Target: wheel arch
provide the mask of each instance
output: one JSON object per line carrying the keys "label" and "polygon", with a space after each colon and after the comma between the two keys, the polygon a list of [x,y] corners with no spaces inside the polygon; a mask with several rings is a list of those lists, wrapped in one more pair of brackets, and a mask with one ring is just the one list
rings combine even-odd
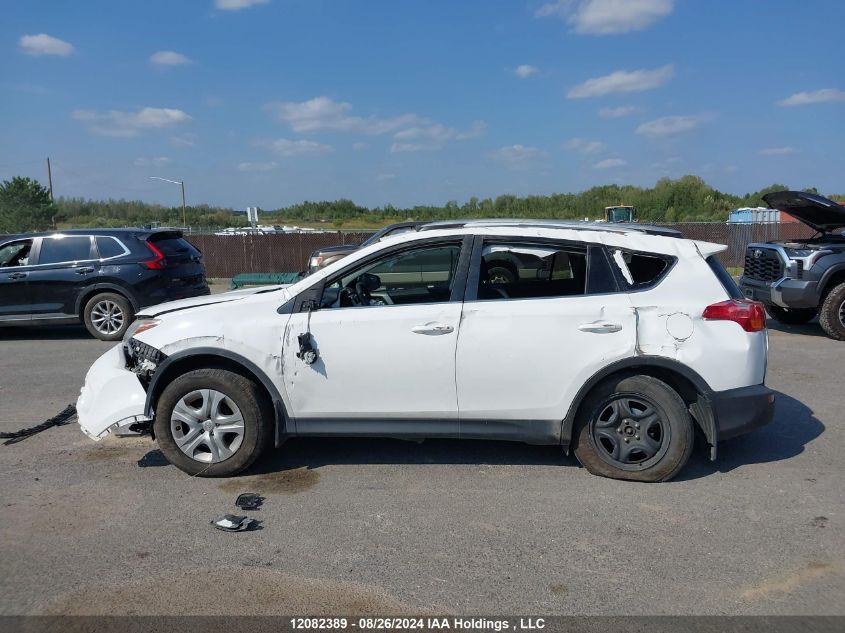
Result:
{"label": "wheel arch", "polygon": [[288,418],[282,397],[277,388],[255,364],[243,356],[228,350],[210,347],[200,347],[176,353],[168,357],[158,368],[148,385],[144,411],[153,419],[158,399],[165,387],[176,377],[194,369],[205,368],[225,369],[240,374],[256,383],[273,408],[274,414],[274,442],[276,447],[280,446],[284,440],[293,431],[288,426]]}
{"label": "wheel arch", "polygon": [[842,283],[845,283],[845,262],[835,264],[826,270],[819,285],[821,289],[819,296],[819,305],[824,302],[827,295],[833,288]]}
{"label": "wheel arch", "polygon": [[597,372],[581,386],[570,406],[561,428],[561,444],[568,448],[571,442],[574,426],[587,395],[598,385],[608,379],[622,375],[643,374],[662,380],[676,391],[685,403],[691,415],[702,432],[711,449],[711,459],[715,459],[717,442],[717,423],[710,396],[712,390],[707,383],[698,373],[677,361],[661,357],[635,357],[615,362]]}
{"label": "wheel arch", "polygon": [[137,313],[139,306],[137,300],[125,288],[113,283],[97,283],[85,288],[78,296],[76,301],[75,312],[80,320],[84,320],[84,311],[87,304],[92,297],[96,295],[109,292],[121,295],[130,303],[133,313]]}

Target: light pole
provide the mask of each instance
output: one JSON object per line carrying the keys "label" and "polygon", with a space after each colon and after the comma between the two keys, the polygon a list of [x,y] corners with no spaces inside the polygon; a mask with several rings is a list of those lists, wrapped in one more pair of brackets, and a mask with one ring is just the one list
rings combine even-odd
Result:
{"label": "light pole", "polygon": [[186,213],[185,192],[184,181],[177,181],[159,177],[150,177],[148,178],[167,182],[174,184],[180,185],[181,189],[182,202],[183,218],[183,227],[187,228],[186,221]]}

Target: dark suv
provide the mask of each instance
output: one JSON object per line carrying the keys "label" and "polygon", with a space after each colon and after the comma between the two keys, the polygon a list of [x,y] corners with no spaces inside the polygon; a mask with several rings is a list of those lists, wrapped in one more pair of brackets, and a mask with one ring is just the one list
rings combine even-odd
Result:
{"label": "dark suv", "polygon": [[740,285],[746,297],[764,302],[771,317],[784,324],[800,324],[808,322],[818,314],[820,324],[828,336],[837,340],[845,340],[845,216],[845,206],[811,193],[791,191],[769,193],[762,197],[770,207],[786,212],[818,232],[813,238],[780,242],[753,243],[748,245]]}
{"label": "dark suv", "polygon": [[92,335],[102,340],[120,340],[139,308],[177,299],[209,294],[201,253],[183,238],[181,232],[169,229],[85,229],[9,236],[0,239],[0,326],[57,324],[83,322]]}

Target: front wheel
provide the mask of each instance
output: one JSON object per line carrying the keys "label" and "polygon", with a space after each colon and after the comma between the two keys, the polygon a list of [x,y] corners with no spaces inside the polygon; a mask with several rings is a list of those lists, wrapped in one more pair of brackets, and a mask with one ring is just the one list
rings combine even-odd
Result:
{"label": "front wheel", "polygon": [[813,308],[806,309],[798,308],[784,308],[776,305],[766,304],[766,310],[773,319],[780,323],[788,325],[799,325],[806,324],[816,316],[817,310]]}
{"label": "front wheel", "polygon": [[190,371],[178,377],[165,388],[158,400],[154,423],[154,430],[160,449],[171,464],[192,475],[207,477],[216,477],[234,475],[251,465],[269,445],[272,437],[272,410],[254,382],[239,374],[227,370],[206,368]]}
{"label": "front wheel", "polygon": [[684,402],[672,388],[662,381],[647,375],[629,375],[609,379],[597,386],[587,397],[580,409],[573,441],[575,455],[585,468],[593,474],[612,478],[646,482],[666,481],[674,477],[683,467],[691,455],[694,438],[692,422]]}
{"label": "front wheel", "polygon": [[826,296],[819,313],[819,321],[822,328],[829,337],[836,340],[845,341],[845,283],[841,283],[831,289]]}

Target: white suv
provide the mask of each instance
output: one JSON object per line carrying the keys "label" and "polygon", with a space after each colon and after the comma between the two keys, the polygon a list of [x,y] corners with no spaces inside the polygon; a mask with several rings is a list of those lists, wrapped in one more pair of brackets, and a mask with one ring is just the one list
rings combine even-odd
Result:
{"label": "white suv", "polygon": [[271,445],[279,446],[289,436],[361,436],[479,438],[563,445],[593,474],[642,481],[665,481],[679,473],[692,452],[695,425],[701,429],[715,459],[717,442],[770,422],[775,394],[763,385],[768,355],[763,304],[745,300],[714,256],[725,246],[686,240],[656,228],[537,221],[474,221],[436,224],[369,246],[293,285],[255,289],[169,303],[143,310],[120,345],[105,353],[89,371],[77,405],[82,430],[96,440],[113,431],[152,432],[167,460],[192,475],[227,476],[247,468]]}

